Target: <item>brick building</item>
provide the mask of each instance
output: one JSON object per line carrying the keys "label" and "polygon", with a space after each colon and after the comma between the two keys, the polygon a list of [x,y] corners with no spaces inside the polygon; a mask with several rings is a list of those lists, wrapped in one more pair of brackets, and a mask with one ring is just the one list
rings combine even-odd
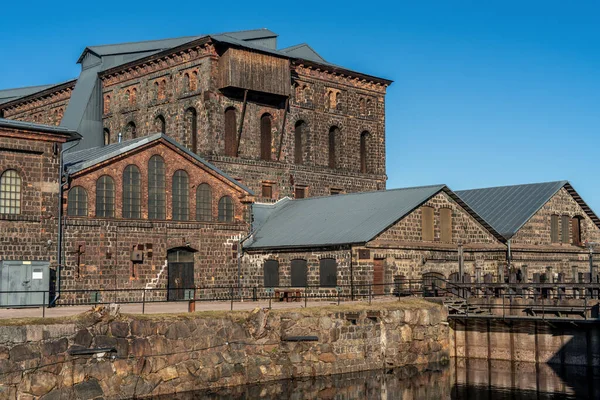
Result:
{"label": "brick building", "polygon": [[277,50],[277,35],[266,29],[230,33],[111,45],[87,47],[79,59],[82,69],[77,79],[56,85],[0,91],[0,117],[53,124],[78,130],[84,137],[80,148],[97,147],[118,141],[119,133],[126,140],[161,131],[248,186],[264,201],[285,196],[304,197],[334,193],[385,190],[385,93],[390,81],[340,67],[326,61],[306,43]]}

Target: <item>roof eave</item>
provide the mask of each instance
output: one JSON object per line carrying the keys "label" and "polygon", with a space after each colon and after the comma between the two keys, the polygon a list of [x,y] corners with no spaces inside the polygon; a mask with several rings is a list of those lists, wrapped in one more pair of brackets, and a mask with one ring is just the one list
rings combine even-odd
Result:
{"label": "roof eave", "polygon": [[29,100],[41,97],[67,88],[73,86],[77,81],[77,79],[72,79],[72,80],[62,83],[56,85],[30,94],[25,96],[19,97],[15,99],[5,103],[0,103],[0,109],[4,109],[12,107],[20,104]]}
{"label": "roof eave", "polygon": [[290,56],[290,58],[302,64],[320,68],[320,69],[346,75],[355,76],[355,77],[380,83],[387,86],[391,85],[395,81],[384,78],[378,77],[371,75],[362,73],[331,64],[319,63],[318,62]]}

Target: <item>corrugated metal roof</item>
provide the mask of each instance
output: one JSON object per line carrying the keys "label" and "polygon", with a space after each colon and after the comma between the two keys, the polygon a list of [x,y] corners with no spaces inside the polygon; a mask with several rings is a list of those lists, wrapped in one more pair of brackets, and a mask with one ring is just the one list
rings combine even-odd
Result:
{"label": "corrugated metal roof", "polygon": [[325,59],[320,56],[312,47],[305,43],[304,43],[282,49],[280,51],[285,53],[291,57],[304,59],[312,61],[319,63],[327,63]]}
{"label": "corrugated metal roof", "polygon": [[57,126],[34,123],[0,118],[0,127],[25,130],[39,132],[55,134],[59,135],[68,136],[67,141],[77,140],[81,139],[81,135],[77,132],[63,127]]}
{"label": "corrugated metal roof", "polygon": [[121,155],[145,145],[158,140],[165,140],[171,144],[195,159],[211,170],[227,179],[232,183],[248,193],[254,195],[253,191],[213,165],[209,163],[194,153],[191,152],[171,138],[161,133],[157,133],[152,135],[112,144],[78,151],[64,154],[63,161],[66,170],[71,174],[79,172],[100,163]]}
{"label": "corrugated metal roof", "polygon": [[350,194],[281,201],[272,205],[259,205],[259,219],[257,229],[243,247],[249,249],[274,248],[295,248],[341,245],[367,242],[445,188],[445,184],[429,186]]}
{"label": "corrugated metal roof", "polygon": [[37,85],[39,86],[34,86],[8,89],[0,90],[0,104],[6,103],[25,96],[47,89],[57,85]]}
{"label": "corrugated metal roof", "polygon": [[567,181],[550,182],[507,186],[465,190],[455,192],[460,198],[506,239],[509,239],[516,234],[521,227],[555,194],[569,182]]}

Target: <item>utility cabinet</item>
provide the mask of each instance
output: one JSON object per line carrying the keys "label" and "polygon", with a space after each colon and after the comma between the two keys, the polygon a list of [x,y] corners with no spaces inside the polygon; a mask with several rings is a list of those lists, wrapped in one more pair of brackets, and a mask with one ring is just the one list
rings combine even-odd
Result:
{"label": "utility cabinet", "polygon": [[0,261],[0,307],[17,307],[38,306],[47,305],[49,303],[50,271],[48,261],[14,261]]}

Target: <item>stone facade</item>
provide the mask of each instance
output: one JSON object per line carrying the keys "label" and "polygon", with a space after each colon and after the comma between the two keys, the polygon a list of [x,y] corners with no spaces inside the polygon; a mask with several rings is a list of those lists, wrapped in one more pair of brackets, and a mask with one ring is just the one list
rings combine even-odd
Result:
{"label": "stone facade", "polygon": [[[274,311],[256,309],[252,312],[197,314],[182,316],[144,318],[119,316],[113,317],[93,311],[76,322],[17,326],[0,326],[0,372],[3,376],[0,386],[1,397],[31,396],[35,399],[66,398],[74,392],[80,397],[109,399],[163,395],[179,392],[278,380],[294,377],[309,377],[413,365],[427,365],[448,360],[448,328],[443,306],[414,299],[368,307],[359,305],[300,310]],[[69,349],[113,347],[117,350],[114,359],[109,352],[102,357],[68,355]],[[287,342],[286,337],[316,335],[317,342]]]}

